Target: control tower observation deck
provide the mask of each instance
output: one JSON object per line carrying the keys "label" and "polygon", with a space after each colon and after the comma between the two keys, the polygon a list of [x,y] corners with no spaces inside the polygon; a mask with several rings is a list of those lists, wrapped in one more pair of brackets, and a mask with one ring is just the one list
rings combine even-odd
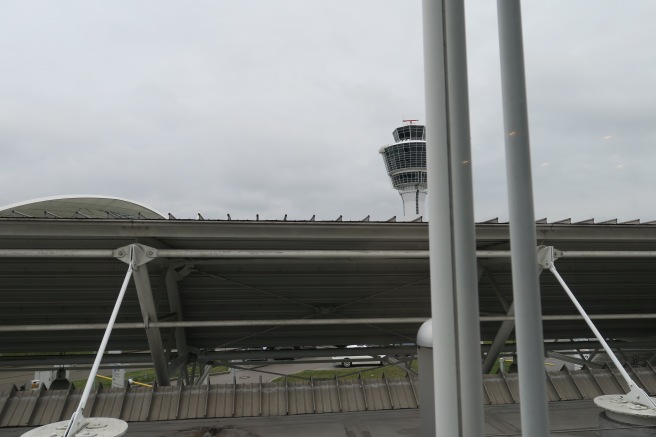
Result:
{"label": "control tower observation deck", "polygon": [[391,179],[393,187],[398,190],[403,202],[404,220],[413,220],[424,215],[424,206],[427,193],[426,148],[425,133],[425,126],[412,124],[418,120],[404,120],[407,124],[394,130],[393,136],[396,143],[384,146],[378,151],[383,157],[387,172]]}

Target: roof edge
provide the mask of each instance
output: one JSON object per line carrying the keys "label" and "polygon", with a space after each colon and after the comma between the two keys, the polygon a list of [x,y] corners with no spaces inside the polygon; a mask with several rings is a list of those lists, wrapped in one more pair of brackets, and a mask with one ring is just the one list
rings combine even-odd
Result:
{"label": "roof edge", "polygon": [[14,203],[8,205],[0,206],[0,211],[3,211],[17,208],[35,203],[42,202],[62,200],[70,200],[87,198],[94,199],[113,200],[125,202],[133,204],[148,210],[158,215],[163,219],[167,219],[165,215],[153,208],[140,202],[124,198],[114,196],[110,196],[89,194],[74,194],[72,195],[58,195],[32,199]]}

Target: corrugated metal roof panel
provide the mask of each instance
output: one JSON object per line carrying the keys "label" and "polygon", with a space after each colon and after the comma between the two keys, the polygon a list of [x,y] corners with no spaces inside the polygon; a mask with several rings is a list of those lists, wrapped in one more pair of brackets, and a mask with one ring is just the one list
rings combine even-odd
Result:
{"label": "corrugated metal roof panel", "polygon": [[418,408],[418,402],[412,381],[408,378],[409,385],[404,380],[393,378],[395,379],[388,379],[389,388],[392,394],[391,399],[395,400],[394,409],[401,409]]}
{"label": "corrugated metal roof panel", "polygon": [[65,390],[51,390],[43,392],[39,400],[31,422],[32,423],[40,425],[44,425],[62,420],[63,415],[62,414],[66,404],[66,400],[72,390],[72,388]]}
{"label": "corrugated metal roof panel", "polygon": [[[301,381],[292,380],[263,384],[255,383],[173,387],[138,388],[120,389],[115,388],[101,389],[90,400],[92,412],[90,416],[119,418],[129,422],[203,418],[270,416],[309,414],[329,412],[370,411],[396,409],[417,408],[416,391],[411,378],[396,378]],[[0,413],[0,426],[35,426],[66,419],[72,412],[64,404],[76,406],[81,391],[65,390],[41,391],[19,391],[13,390],[1,393],[0,401],[4,407]]]}
{"label": "corrugated metal roof panel", "polygon": [[135,387],[127,391],[124,402],[123,411],[121,417],[124,420],[129,422],[142,421],[146,421],[147,419],[154,391],[144,387]]}
{"label": "corrugated metal roof panel", "polygon": [[644,384],[644,388],[650,396],[656,395],[656,374],[650,364],[648,368],[634,368],[636,373],[639,377],[641,382]]}
{"label": "corrugated metal roof panel", "polygon": [[[92,404],[93,416],[120,418],[129,422],[205,418],[272,416],[399,409],[413,409],[418,407],[416,382],[409,375],[404,378],[369,378],[296,381],[291,380],[268,383],[225,384],[196,386],[116,389],[101,389],[96,392]],[[79,399],[81,390],[19,391],[12,387],[0,393],[0,427],[37,426],[69,418]],[[589,399],[602,395],[626,393],[614,372],[609,369],[584,369],[573,371],[558,371],[546,373],[549,401],[563,401]],[[485,405],[515,404],[519,399],[517,374],[483,375]],[[644,384],[652,393],[656,387],[656,371],[648,366],[634,370]]]}
{"label": "corrugated metal roof panel", "polygon": [[178,409],[177,414],[177,419],[189,419],[205,417],[205,406],[207,402],[207,386],[194,385],[196,386],[183,386],[180,392]]}
{"label": "corrugated metal roof panel", "polygon": [[[594,399],[597,395],[620,394],[627,392],[626,385],[622,378],[618,379],[619,373],[606,369],[583,369],[571,371],[564,370],[546,373],[547,381],[547,395],[550,401],[569,401],[585,399]],[[506,376],[500,375],[484,375],[483,379],[486,405],[508,404],[517,402],[518,394],[516,390],[517,374],[507,374]],[[637,368],[636,372],[649,390],[656,388],[656,371],[651,368]]]}
{"label": "corrugated metal roof panel", "polygon": [[37,401],[43,391],[41,388],[40,390],[26,391],[14,391],[9,399],[9,403],[0,421],[0,427],[30,426],[32,423],[32,415],[35,409]]}
{"label": "corrugated metal roof panel", "polygon": [[313,390],[315,397],[316,409],[316,413],[320,413],[337,412],[341,411],[337,388],[333,381],[325,380],[313,380]]}
{"label": "corrugated metal roof panel", "polygon": [[551,377],[551,381],[553,381],[555,391],[557,392],[559,400],[581,399],[581,395],[579,391],[571,377],[567,372],[549,372],[548,376]]}
{"label": "corrugated metal roof panel", "polygon": [[313,413],[313,390],[311,385],[303,381],[287,381],[288,407],[288,414],[292,415]]}
{"label": "corrugated metal roof panel", "polygon": [[501,374],[506,383],[514,403],[518,403],[520,399],[519,388],[519,375],[516,373],[510,373],[506,374]]}
{"label": "corrugated metal roof panel", "polygon": [[558,392],[558,387],[553,380],[552,375],[551,377],[551,372],[546,372],[547,376],[547,396],[549,401],[551,402],[563,400],[562,395]]}
{"label": "corrugated metal roof panel", "polygon": [[575,370],[571,372],[571,377],[581,394],[583,399],[593,399],[597,396],[604,394],[594,378],[587,370]]}
{"label": "corrugated metal roof panel", "polygon": [[[260,388],[259,384],[253,383],[246,383],[244,384],[237,384],[234,392],[235,396],[234,411],[234,417],[245,417],[258,416],[260,409]],[[288,410],[287,401],[288,394],[286,390],[279,389],[277,393],[281,395],[275,400],[278,406],[277,413],[279,414],[270,414],[273,415],[286,415]]]}
{"label": "corrugated metal roof panel", "polygon": [[172,417],[175,418],[177,414],[177,410],[179,387],[167,386],[169,387],[157,387],[153,389],[150,412],[147,420],[150,421],[167,420]]}
{"label": "corrugated metal roof panel", "polygon": [[261,392],[262,396],[261,404],[262,406],[262,416],[272,416],[287,415],[287,401],[286,394],[284,390],[285,386],[281,381],[276,383],[264,384]]}
{"label": "corrugated metal roof panel", "polygon": [[0,427],[9,425],[3,424],[4,419],[10,415],[6,412],[12,404],[8,400],[13,397],[17,391],[16,387],[12,385],[10,389],[2,392],[0,392]]}
{"label": "corrugated metal roof panel", "polygon": [[[225,384],[219,384],[215,385],[211,385],[209,389],[209,395],[207,407],[207,417],[231,417],[233,414],[233,400],[232,400],[234,392],[232,390],[233,386]],[[159,419],[149,418],[149,420],[166,420],[164,419]]]}
{"label": "corrugated metal roof panel", "polygon": [[595,379],[598,383],[602,391],[607,394],[612,393],[617,393],[621,392],[621,387],[618,383],[616,378],[606,369],[589,369],[589,372],[593,375]]}
{"label": "corrugated metal roof panel", "polygon": [[[341,380],[337,379],[335,381],[337,385],[337,390],[338,396],[340,403],[340,412],[346,412],[361,411],[358,407],[357,399],[355,394],[354,385],[354,380]],[[364,404],[362,401],[362,410],[364,410]]]}
{"label": "corrugated metal roof panel", "polygon": [[505,379],[498,375],[483,375],[483,379],[484,391],[488,394],[489,400],[491,405],[510,404],[514,403],[513,397],[507,384]]}

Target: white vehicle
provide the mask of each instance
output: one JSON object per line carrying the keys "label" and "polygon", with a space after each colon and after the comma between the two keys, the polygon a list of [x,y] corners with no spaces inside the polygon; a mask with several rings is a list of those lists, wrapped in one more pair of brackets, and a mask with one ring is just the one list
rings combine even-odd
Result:
{"label": "white vehicle", "polygon": [[[335,361],[339,361],[343,367],[348,368],[355,364],[382,365],[385,355],[375,356],[377,355],[351,355],[347,356],[336,356],[331,358]],[[366,348],[366,345],[348,345],[346,349],[353,348]],[[357,353],[362,353],[358,351]]]}

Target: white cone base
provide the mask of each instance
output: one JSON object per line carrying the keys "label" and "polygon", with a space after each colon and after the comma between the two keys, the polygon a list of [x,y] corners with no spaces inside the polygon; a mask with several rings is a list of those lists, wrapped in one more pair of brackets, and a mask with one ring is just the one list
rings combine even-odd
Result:
{"label": "white cone base", "polygon": [[623,395],[606,395],[599,396],[594,399],[595,404],[606,411],[609,417],[624,423],[642,426],[656,426],[656,410],[651,409],[644,406],[628,400]]}
{"label": "white cone base", "polygon": [[[124,435],[128,429],[128,425],[125,421],[118,419],[98,417],[99,418],[87,418],[86,423],[74,437],[119,437]],[[21,437],[62,437],[64,434],[69,421],[68,420],[45,425],[27,432]]]}

